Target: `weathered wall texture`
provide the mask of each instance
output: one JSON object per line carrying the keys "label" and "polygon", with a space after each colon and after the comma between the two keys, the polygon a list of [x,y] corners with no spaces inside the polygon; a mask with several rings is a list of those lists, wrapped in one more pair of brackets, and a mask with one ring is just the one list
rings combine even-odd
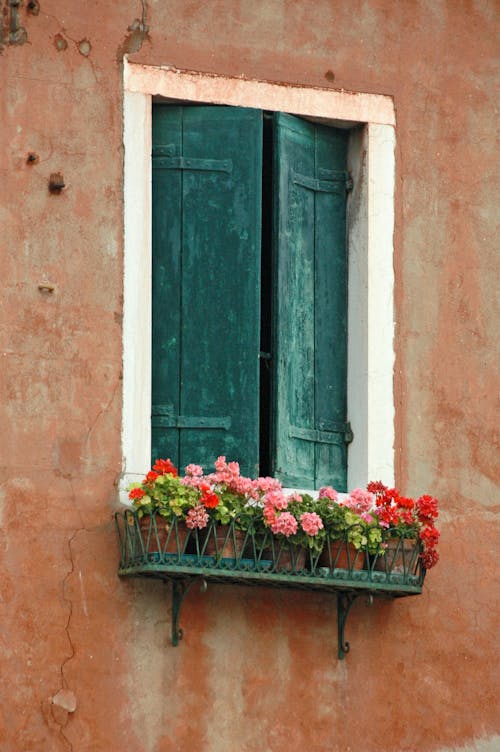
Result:
{"label": "weathered wall texture", "polygon": [[[81,752],[266,751],[388,752],[498,749],[500,728],[495,633],[499,622],[497,581],[491,554],[497,547],[496,515],[500,506],[496,404],[498,254],[494,236],[498,194],[495,158],[499,4],[493,0],[353,0],[347,3],[330,0],[163,0],[78,3],[68,0],[40,0],[40,5],[22,0],[19,13],[25,44],[10,44],[6,28],[0,57],[1,93],[0,275],[2,280],[1,368],[1,683],[0,748],[6,752],[77,750]],[[397,482],[406,493],[434,492],[442,504],[441,564],[428,575],[423,596],[394,603],[354,604],[347,627],[353,651],[342,664],[336,658],[335,602],[329,596],[215,587],[202,596],[192,591],[184,607],[185,641],[177,650],[168,646],[169,604],[165,588],[156,583],[120,582],[116,576],[117,550],[111,518],[121,466],[122,163],[122,57],[129,52],[133,61],[237,76],[392,95],[397,112],[396,275],[397,357],[395,374]],[[61,173],[66,187],[58,195],[47,190],[51,173]]]}

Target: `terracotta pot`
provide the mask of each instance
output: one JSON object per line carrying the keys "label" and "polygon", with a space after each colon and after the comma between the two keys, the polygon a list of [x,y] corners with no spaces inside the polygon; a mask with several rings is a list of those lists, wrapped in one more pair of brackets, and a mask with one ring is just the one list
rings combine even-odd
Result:
{"label": "terracotta pot", "polygon": [[330,568],[334,570],[340,569],[349,571],[362,570],[365,564],[365,551],[356,549],[354,545],[345,541],[336,540],[325,544],[324,548],[318,560],[318,566]]}
{"label": "terracotta pot", "polygon": [[218,525],[209,532],[209,536],[205,548],[205,554],[209,556],[214,556],[220,558],[226,558],[235,559],[242,555],[242,549],[245,537],[245,532],[236,529],[230,530],[230,525]]}
{"label": "terracotta pot", "polygon": [[185,551],[186,547],[186,539],[189,533],[189,530],[186,525],[185,521],[177,520],[177,532],[174,525],[170,537],[165,550],[166,553],[182,555]]}
{"label": "terracotta pot", "polygon": [[394,538],[386,541],[385,553],[377,558],[374,564],[373,570],[384,572],[389,575],[394,574],[407,576],[416,574],[419,562],[419,558],[418,541],[414,539],[402,538]]}
{"label": "terracotta pot", "polygon": [[278,572],[281,571],[299,571],[305,569],[306,557],[306,549],[295,545],[287,545],[280,548],[278,545],[275,549],[275,556],[273,564],[273,569]]}
{"label": "terracotta pot", "polygon": [[147,553],[161,553],[182,554],[184,550],[188,529],[183,521],[177,521],[177,534],[174,526],[167,544],[168,533],[170,528],[170,523],[164,518],[159,515],[152,519],[149,515],[145,515],[139,521],[140,530],[144,548]]}

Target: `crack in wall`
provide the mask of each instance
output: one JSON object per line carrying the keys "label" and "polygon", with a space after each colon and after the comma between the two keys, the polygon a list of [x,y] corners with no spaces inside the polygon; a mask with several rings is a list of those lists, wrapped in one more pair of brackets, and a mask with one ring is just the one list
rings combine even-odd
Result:
{"label": "crack in wall", "polygon": [[[73,603],[71,599],[66,596],[67,583],[69,579],[74,573],[75,569],[75,565],[72,548],[72,544],[78,534],[83,531],[87,531],[85,527],[81,527],[74,531],[68,541],[68,547],[70,563],[70,568],[63,579],[62,586],[62,598],[64,602],[68,604],[68,617],[64,628],[71,652],[63,661],[60,666],[61,684],[61,689],[67,689],[68,685],[64,672],[67,665],[74,657],[76,653],[75,646],[71,637],[70,629],[70,625],[73,614]],[[68,720],[66,715],[66,722],[58,724],[60,733],[65,742],[69,745],[69,749],[73,751],[73,746],[64,732],[64,728]]]}
{"label": "crack in wall", "polygon": [[[67,677],[67,667],[76,655],[76,645],[72,635],[72,623],[74,612],[74,598],[69,595],[69,584],[72,577],[79,572],[76,560],[76,553],[74,546],[78,536],[82,533],[91,533],[92,529],[85,526],[83,517],[78,507],[75,490],[72,480],[67,478],[71,491],[71,501],[80,518],[80,526],[68,533],[66,540],[68,552],[68,568],[61,582],[61,598],[67,608],[67,617],[63,626],[68,644],[68,652],[62,660],[59,667],[60,683],[59,689],[50,697],[41,702],[42,714],[49,728],[58,734],[67,749],[73,752],[74,748],[65,730],[69,720],[69,715],[75,712],[77,705],[77,699],[74,692],[70,688],[70,683]],[[106,410],[111,403],[112,397],[107,406],[100,414]],[[86,610],[85,599],[83,595],[84,611]]]}
{"label": "crack in wall", "polygon": [[[84,531],[88,532],[87,528],[84,526],[82,517],[77,506],[75,491],[71,479],[68,479],[71,490],[71,500],[74,507],[78,510],[81,522],[81,526],[72,533],[67,542],[69,557],[69,568],[62,582],[62,600],[67,604],[68,610],[68,614],[64,629],[69,644],[70,652],[63,660],[60,667],[61,686],[59,692],[54,695],[52,699],[51,715],[53,721],[58,728],[58,732],[70,751],[73,752],[73,745],[66,735],[64,729],[68,721],[68,715],[76,709],[76,699],[68,687],[68,682],[65,675],[65,671],[67,664],[76,656],[76,648],[71,636],[70,626],[73,615],[73,600],[67,596],[67,586],[70,579],[75,572],[75,560],[72,546],[78,534]],[[70,707],[65,700],[57,702],[57,696],[66,690],[74,700],[74,707]],[[56,704],[59,705],[55,714],[54,711]]]}
{"label": "crack in wall", "polygon": [[76,656],[76,648],[71,636],[70,627],[73,614],[73,601],[66,595],[67,583],[75,571],[75,564],[72,545],[79,533],[87,529],[82,526],[74,531],[68,540],[68,547],[70,566],[62,582],[62,600],[67,604],[68,613],[64,629],[70,650],[69,654],[64,659],[59,668],[61,680],[60,689],[50,698],[41,702],[42,714],[48,726],[59,734],[66,748],[73,752],[73,744],[68,738],[64,730],[68,722],[68,715],[76,710],[76,699],[73,693],[68,688],[68,683],[65,674],[66,665]]}
{"label": "crack in wall", "polygon": [[142,9],[141,24],[141,28],[140,30],[146,33],[150,30],[146,22],[147,18],[147,0],[141,0]]}
{"label": "crack in wall", "polygon": [[115,384],[110,398],[105,406],[99,411],[89,427],[86,437],[85,442],[86,446],[90,439],[92,433],[95,427],[101,416],[107,413],[110,409],[116,396],[117,391],[121,384],[121,379],[118,379]]}

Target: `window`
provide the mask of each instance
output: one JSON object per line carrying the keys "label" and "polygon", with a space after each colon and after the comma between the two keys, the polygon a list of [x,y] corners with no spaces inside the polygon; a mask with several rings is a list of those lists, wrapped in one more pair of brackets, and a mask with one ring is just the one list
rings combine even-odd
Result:
{"label": "window", "polygon": [[395,184],[395,112],[392,97],[356,92],[338,91],[222,76],[128,62],[125,58],[123,67],[124,227],[122,471],[120,482],[120,499],[126,503],[128,483],[143,479],[151,458],[151,369],[152,287],[151,150],[153,97],[172,103],[188,101],[198,104],[220,104],[293,113],[298,117],[321,119],[326,124],[350,128],[347,161],[355,185],[347,200],[348,272],[348,361],[347,393],[348,413],[355,437],[348,447],[348,488],[363,486],[369,479],[380,478],[390,485],[394,485],[394,386],[393,243]]}
{"label": "window", "polygon": [[244,474],[273,474],[287,486],[315,488],[328,483],[343,491],[347,482],[347,448],[350,432],[347,422],[347,336],[346,169],[348,132],[285,114],[225,106],[157,105],[153,108],[153,185],[152,456],[169,456],[182,467],[192,461],[209,467],[219,453],[240,461]]}

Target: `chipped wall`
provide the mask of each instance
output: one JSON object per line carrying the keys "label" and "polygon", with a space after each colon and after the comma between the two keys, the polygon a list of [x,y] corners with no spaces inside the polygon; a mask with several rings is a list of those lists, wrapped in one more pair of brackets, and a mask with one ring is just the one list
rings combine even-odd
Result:
{"label": "chipped wall", "polygon": [[[492,557],[497,545],[496,515],[499,507],[497,409],[498,318],[496,224],[498,184],[495,156],[499,8],[495,0],[435,0],[395,3],[386,0],[293,2],[289,0],[163,0],[93,4],[56,0],[4,2],[0,57],[2,103],[0,208],[1,340],[0,543],[1,659],[0,750],[111,752],[311,750],[337,752],[491,750],[499,743],[495,628],[498,624],[498,590]],[[352,651],[342,664],[336,658],[335,600],[324,595],[213,586],[204,596],[191,591],[182,611],[186,638],[179,648],[170,648],[168,590],[158,583],[122,582],[116,577],[117,551],[111,519],[121,470],[121,361],[123,214],[122,197],[122,62],[125,52],[135,62],[248,78],[393,96],[397,120],[395,267],[396,289],[396,472],[398,485],[409,494],[431,491],[441,500],[441,564],[428,575],[423,596],[398,602],[355,603],[347,624]]]}

